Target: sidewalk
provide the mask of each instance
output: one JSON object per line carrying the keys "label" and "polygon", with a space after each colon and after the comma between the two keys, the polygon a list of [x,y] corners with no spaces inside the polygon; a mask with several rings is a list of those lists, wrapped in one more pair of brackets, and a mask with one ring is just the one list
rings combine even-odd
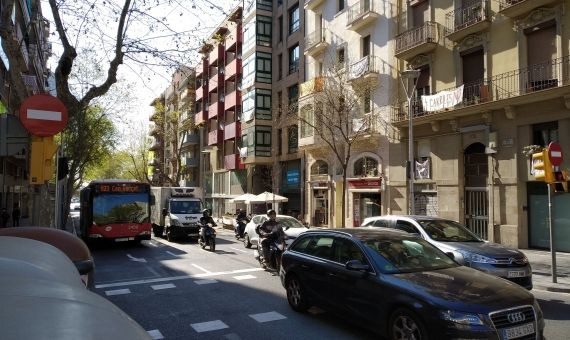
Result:
{"label": "sidewalk", "polygon": [[527,256],[532,267],[534,288],[542,290],[557,292],[570,293],[570,254],[558,252],[556,253],[557,271],[557,283],[552,283],[551,270],[551,255],[550,251],[539,250],[519,249],[521,251]]}

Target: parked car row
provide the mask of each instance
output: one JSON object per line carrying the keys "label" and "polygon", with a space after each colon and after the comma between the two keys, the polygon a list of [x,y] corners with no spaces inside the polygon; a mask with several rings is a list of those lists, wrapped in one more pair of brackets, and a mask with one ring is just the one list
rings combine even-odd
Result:
{"label": "parked car row", "polygon": [[283,254],[280,269],[280,277],[292,309],[301,312],[314,305],[346,317],[350,315],[354,321],[391,339],[443,339],[458,338],[481,339],[542,339],[544,324],[542,312],[535,298],[528,290],[532,288],[531,269],[525,256],[518,251],[482,240],[457,222],[422,216],[383,216],[364,220],[363,228],[307,230],[299,234]]}

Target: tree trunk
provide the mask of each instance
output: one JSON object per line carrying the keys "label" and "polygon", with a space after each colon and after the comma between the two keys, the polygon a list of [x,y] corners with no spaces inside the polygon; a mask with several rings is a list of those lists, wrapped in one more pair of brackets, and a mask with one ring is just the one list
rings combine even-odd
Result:
{"label": "tree trunk", "polygon": [[347,165],[343,166],[343,186],[342,191],[343,189],[342,196],[342,200],[341,204],[342,208],[342,228],[346,227],[346,220],[347,210],[346,197],[347,187],[346,189],[347,181],[347,173],[346,171]]}

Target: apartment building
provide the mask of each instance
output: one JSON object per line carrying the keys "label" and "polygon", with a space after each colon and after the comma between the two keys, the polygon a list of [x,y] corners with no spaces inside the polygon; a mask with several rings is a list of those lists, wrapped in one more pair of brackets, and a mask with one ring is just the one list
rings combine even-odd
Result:
{"label": "apartment building", "polygon": [[[30,222],[39,225],[50,221],[40,221],[40,208],[47,195],[41,198],[39,191],[29,184],[28,172],[30,149],[30,135],[21,124],[17,113],[19,108],[17,103],[21,103],[27,96],[48,92],[47,80],[50,73],[47,67],[47,61],[51,53],[51,45],[48,41],[50,24],[43,16],[40,1],[15,1],[10,19],[14,25],[14,35],[12,40],[2,42],[0,57],[0,208],[6,208],[11,215],[13,205],[19,205],[23,219],[30,217]],[[24,83],[25,89],[24,98],[15,89],[13,76],[10,69],[13,63],[21,64],[22,72],[19,76]],[[4,49],[5,44],[19,44],[19,50],[16,56],[17,60],[10,60]]]}
{"label": "apartment building", "polygon": [[[531,145],[547,146],[550,141],[558,141],[564,150],[570,150],[570,33],[569,0],[471,0],[467,1],[399,0],[396,7],[398,32],[395,38],[395,55],[398,60],[398,70],[411,69],[419,70],[415,100],[411,108],[414,133],[414,155],[416,159],[415,213],[446,217],[463,222],[483,238],[517,247],[548,247],[547,204],[546,185],[533,180],[528,157],[522,154],[522,148]],[[409,113],[401,88],[391,116],[391,121],[401,134],[400,142],[391,143],[389,194],[391,198],[389,212],[406,213],[408,209],[405,162],[407,154]],[[570,194],[554,197],[554,223],[561,225],[570,218]],[[558,250],[570,251],[570,230],[557,227],[556,237]],[[423,102],[419,95],[434,95]],[[570,168],[570,162],[565,160],[561,168]]]}
{"label": "apartment building", "polygon": [[307,160],[305,166],[306,179],[307,220],[310,224],[330,227],[347,226],[359,226],[364,218],[385,213],[389,210],[390,200],[384,193],[385,183],[389,178],[389,146],[393,138],[389,124],[391,96],[395,91],[393,47],[391,39],[395,33],[394,19],[392,15],[394,8],[392,2],[372,0],[355,0],[341,1],[309,0],[304,2],[306,21],[306,34],[304,39],[305,71],[307,81],[300,86],[299,116],[306,117],[314,116],[316,110],[325,110],[327,101],[321,94],[329,81],[344,86],[358,88],[368,83],[370,87],[366,95],[358,99],[354,121],[348,122],[356,129],[355,123],[361,119],[367,119],[366,134],[352,147],[347,172],[347,197],[348,209],[346,221],[342,221],[342,194],[343,188],[341,164],[329,146],[312,127],[300,126],[299,146],[306,152]]}
{"label": "apartment building", "polygon": [[165,172],[164,163],[165,163],[164,144],[164,132],[165,111],[162,109],[165,105],[165,99],[164,94],[154,99],[149,105],[153,108],[153,112],[149,118],[151,122],[149,126],[149,133],[153,140],[149,149],[149,172],[151,181],[153,185],[160,186],[165,182],[164,176]]}

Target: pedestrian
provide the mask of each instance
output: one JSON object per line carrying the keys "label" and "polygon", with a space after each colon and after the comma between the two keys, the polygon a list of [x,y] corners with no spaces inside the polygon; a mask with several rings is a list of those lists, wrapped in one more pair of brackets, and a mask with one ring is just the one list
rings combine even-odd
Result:
{"label": "pedestrian", "polygon": [[4,227],[3,228],[7,227],[8,221],[10,217],[9,213],[8,213],[6,208],[2,208],[1,212],[0,213],[0,227]]}
{"label": "pedestrian", "polygon": [[13,227],[19,227],[20,225],[20,218],[21,214],[19,206],[16,204],[15,203],[12,213],[12,221]]}

